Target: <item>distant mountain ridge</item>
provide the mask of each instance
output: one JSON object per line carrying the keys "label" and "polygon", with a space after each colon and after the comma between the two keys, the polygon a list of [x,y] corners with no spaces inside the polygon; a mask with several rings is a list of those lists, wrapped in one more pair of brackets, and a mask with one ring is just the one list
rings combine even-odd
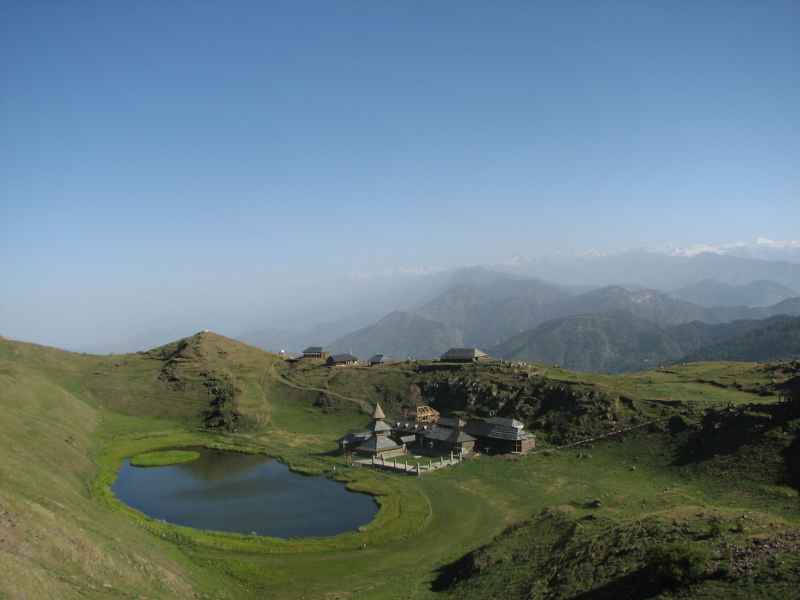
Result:
{"label": "distant mountain ridge", "polygon": [[394,311],[374,324],[358,330],[336,340],[329,345],[334,352],[347,351],[363,358],[376,354],[383,354],[388,357],[397,358],[438,356],[451,347],[462,345],[463,340],[459,331],[439,322],[431,320],[416,314],[400,311]]}
{"label": "distant mountain ridge", "polygon": [[752,327],[735,335],[705,346],[694,352],[688,354],[683,360],[694,361],[742,360],[763,362],[800,357],[800,318],[783,316],[776,316],[763,321],[761,325]]}
{"label": "distant mountain ridge", "polygon": [[[631,335],[631,328],[644,331],[646,322],[662,329],[692,322],[717,324],[746,319],[761,319],[780,314],[800,314],[800,298],[790,298],[768,307],[726,306],[704,307],[653,289],[631,289],[620,286],[608,286],[577,294],[565,288],[536,279],[527,279],[481,269],[472,269],[463,272],[448,288],[419,307],[402,312],[404,319],[386,317],[371,325],[333,341],[329,346],[335,351],[347,351],[362,356],[378,352],[432,359],[440,354],[444,342],[483,348],[503,347],[503,343],[550,321],[582,315],[628,314],[635,319],[634,323],[616,318],[616,324],[622,329],[615,333],[609,330],[609,322],[602,328],[610,338],[606,343],[612,346]],[[572,324],[562,324],[560,332],[576,340],[574,331],[567,334],[565,328]],[[658,351],[658,356],[672,356],[676,353]],[[570,364],[575,368],[582,368],[583,360]],[[514,352],[504,350],[504,355],[513,356]],[[411,319],[412,314],[422,319]]]}
{"label": "distant mountain ridge", "polygon": [[451,287],[422,306],[412,310],[417,314],[442,323],[461,332],[465,343],[476,346],[493,345],[515,333],[528,328],[548,318],[550,307],[570,297],[571,293],[562,288],[537,279],[521,279],[502,276],[485,283],[460,283]]}
{"label": "distant mountain ridge", "polygon": [[737,306],[760,307],[773,305],[787,299],[800,295],[794,290],[786,286],[774,282],[763,280],[754,281],[743,285],[733,285],[721,282],[714,279],[706,279],[691,285],[683,287],[670,293],[673,297],[705,307]]}
{"label": "distant mountain ridge", "polygon": [[607,314],[578,315],[547,321],[536,328],[513,337],[499,345],[489,349],[491,355],[511,360],[522,360],[555,364],[579,371],[624,371],[635,370],[680,358],[683,354],[680,345],[656,324],[625,311],[615,311]]}
{"label": "distant mountain ridge", "polygon": [[764,361],[800,357],[800,317],[780,315],[764,319],[741,320],[722,324],[709,324],[697,321],[665,328],[625,311],[618,311],[609,314],[580,315],[547,322],[532,330],[513,337],[489,351],[496,356],[512,360],[523,360],[553,364],[576,370],[604,372],[618,372],[640,370],[679,361],[727,360]]}
{"label": "distant mountain ridge", "polygon": [[534,259],[517,258],[511,263],[497,266],[498,269],[521,276],[536,277],[561,285],[588,285],[603,286],[612,283],[640,286],[659,289],[677,289],[707,279],[712,279],[733,285],[745,285],[753,281],[768,280],[800,291],[800,261],[772,260],[706,252],[690,256],[678,256],[646,250],[635,250],[616,254],[572,257],[542,257]]}

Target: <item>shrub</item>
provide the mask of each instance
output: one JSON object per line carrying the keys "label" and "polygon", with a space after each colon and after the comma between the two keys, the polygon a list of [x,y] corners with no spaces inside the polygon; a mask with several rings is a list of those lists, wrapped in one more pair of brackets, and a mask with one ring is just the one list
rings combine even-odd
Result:
{"label": "shrub", "polygon": [[658,581],[669,586],[676,586],[693,582],[702,578],[705,572],[707,563],[710,557],[710,551],[703,546],[677,542],[668,544],[663,544],[650,549],[647,554],[646,559],[648,568]]}

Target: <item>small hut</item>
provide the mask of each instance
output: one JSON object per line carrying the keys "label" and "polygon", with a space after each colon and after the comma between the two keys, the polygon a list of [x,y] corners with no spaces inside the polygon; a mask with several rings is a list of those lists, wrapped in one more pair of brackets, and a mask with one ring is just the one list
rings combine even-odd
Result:
{"label": "small hut", "polygon": [[535,448],[536,444],[535,436],[525,430],[522,422],[512,418],[494,417],[486,419],[472,419],[465,429],[478,440],[478,444],[482,451],[491,451],[501,453],[524,454]]}
{"label": "small hut", "polygon": [[323,347],[319,346],[310,346],[303,350],[302,355],[303,359],[324,359],[328,358],[329,354],[328,352],[324,351]]}

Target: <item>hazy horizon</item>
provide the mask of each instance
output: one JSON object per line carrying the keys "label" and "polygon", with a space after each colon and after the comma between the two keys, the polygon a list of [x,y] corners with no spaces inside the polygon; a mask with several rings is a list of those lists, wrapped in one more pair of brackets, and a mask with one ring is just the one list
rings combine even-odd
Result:
{"label": "hazy horizon", "polygon": [[5,283],[0,300],[0,335],[80,350],[134,350],[208,327],[231,336],[260,328],[295,329],[348,318],[356,311],[372,319],[420,300],[437,272],[469,265],[506,265],[522,258],[620,252],[638,248],[689,255],[707,251],[793,261],[800,244],[753,243],[759,238],[792,242],[800,219],[800,70],[800,5],[794,2],[750,3],[713,2],[660,5],[561,3],[332,4],[239,2],[224,4],[163,4],[9,4],[0,9],[0,48],[5,84],[0,103],[5,143],[0,148],[0,276]]}

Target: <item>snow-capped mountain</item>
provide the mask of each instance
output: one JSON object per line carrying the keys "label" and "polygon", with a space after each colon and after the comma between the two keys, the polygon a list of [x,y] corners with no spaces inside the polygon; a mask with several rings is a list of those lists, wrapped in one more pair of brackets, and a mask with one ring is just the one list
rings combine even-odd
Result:
{"label": "snow-capped mountain", "polygon": [[779,260],[793,262],[800,262],[800,240],[774,240],[764,237],[760,237],[752,242],[738,242],[718,244],[698,244],[686,247],[677,247],[665,249],[669,255],[691,257],[706,253],[769,260]]}

